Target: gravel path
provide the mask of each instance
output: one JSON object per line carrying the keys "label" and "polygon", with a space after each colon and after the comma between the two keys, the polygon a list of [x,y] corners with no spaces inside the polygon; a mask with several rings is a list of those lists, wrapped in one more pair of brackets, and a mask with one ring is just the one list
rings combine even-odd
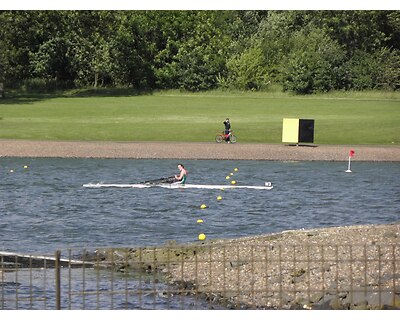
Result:
{"label": "gravel path", "polygon": [[372,146],[358,145],[354,146],[338,145],[325,145],[293,146],[277,144],[228,144],[173,142],[89,142],[67,141],[40,141],[18,140],[0,140],[0,157],[54,157],[77,158],[120,158],[143,159],[210,159],[233,160],[276,160],[291,161],[295,160],[326,161],[344,161],[348,159],[349,150],[353,149],[355,153],[354,161],[400,161],[400,146]]}

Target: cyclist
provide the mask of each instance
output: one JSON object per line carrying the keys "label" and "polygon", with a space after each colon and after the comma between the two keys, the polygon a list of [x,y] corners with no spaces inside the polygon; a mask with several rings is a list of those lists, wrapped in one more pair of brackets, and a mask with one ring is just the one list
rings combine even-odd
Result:
{"label": "cyclist", "polygon": [[224,132],[226,136],[225,141],[226,139],[226,142],[230,143],[231,128],[231,124],[230,123],[229,118],[226,118],[224,122],[223,122],[225,126],[225,128]]}

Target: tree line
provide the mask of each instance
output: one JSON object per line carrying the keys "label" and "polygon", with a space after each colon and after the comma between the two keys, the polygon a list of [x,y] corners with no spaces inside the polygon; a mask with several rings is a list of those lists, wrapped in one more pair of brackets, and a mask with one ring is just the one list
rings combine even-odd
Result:
{"label": "tree line", "polygon": [[0,78],[8,88],[28,88],[45,90],[88,87],[130,87],[140,90],[167,89],[182,89],[192,91],[200,91],[221,88],[240,90],[267,90],[270,86],[279,85],[285,90],[300,94],[306,94],[335,90],[398,89],[400,85],[400,11],[0,11]]}

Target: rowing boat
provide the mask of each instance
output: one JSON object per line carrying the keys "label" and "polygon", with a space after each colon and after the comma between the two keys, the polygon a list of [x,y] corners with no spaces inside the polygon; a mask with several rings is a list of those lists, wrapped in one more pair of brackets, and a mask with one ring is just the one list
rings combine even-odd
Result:
{"label": "rowing boat", "polygon": [[114,184],[96,183],[92,183],[84,184],[83,187],[88,188],[146,188],[157,187],[171,189],[231,189],[247,189],[266,190],[270,190],[273,188],[272,184],[267,182],[264,186],[259,186],[237,185],[213,185],[191,184],[185,184],[183,185],[178,183],[166,184],[149,184],[145,183],[131,184]]}
{"label": "rowing boat", "polygon": [[198,189],[247,189],[266,190],[270,190],[274,187],[272,185],[258,186],[233,185],[211,185],[189,184],[163,184],[115,184],[93,183],[83,184],[83,187],[88,188],[146,188],[157,187],[171,189],[191,189],[189,188]]}

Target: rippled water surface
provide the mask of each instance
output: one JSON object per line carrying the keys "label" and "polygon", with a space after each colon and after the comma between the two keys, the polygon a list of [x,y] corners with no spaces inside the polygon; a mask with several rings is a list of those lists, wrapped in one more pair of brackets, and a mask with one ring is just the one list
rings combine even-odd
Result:
{"label": "rippled water surface", "polygon": [[[268,180],[273,183],[274,189],[270,191],[242,189],[238,190],[170,189],[155,188],[139,189],[83,189],[82,184],[93,182],[118,183],[132,183],[177,173],[177,160],[56,159],[0,158],[0,250],[29,253],[53,253],[55,249],[160,245],[172,239],[179,243],[196,241],[199,233],[205,233],[208,239],[228,238],[269,233],[293,229],[376,223],[390,223],[400,220],[400,163],[382,163],[352,162],[352,173],[345,173],[347,162],[283,162],[261,161],[214,161],[195,160],[183,162],[189,172],[188,183],[211,184],[225,184],[229,182],[226,178],[231,172],[238,184],[261,185]],[[199,207],[204,203],[209,207],[204,210]],[[195,222],[200,218],[204,220],[203,225]],[[216,201],[219,194],[223,200]]]}

